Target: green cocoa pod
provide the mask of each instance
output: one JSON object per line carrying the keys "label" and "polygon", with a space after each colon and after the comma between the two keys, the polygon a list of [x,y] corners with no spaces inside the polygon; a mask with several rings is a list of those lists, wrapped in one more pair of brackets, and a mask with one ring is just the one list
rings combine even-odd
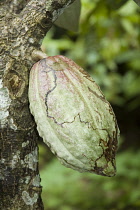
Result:
{"label": "green cocoa pod", "polygon": [[87,73],[73,61],[63,56],[59,55],[57,56],[51,56],[41,60],[33,66],[30,73],[29,90],[30,109],[35,119],[37,125],[37,129],[40,135],[51,150],[65,166],[83,172],[90,172],[105,176],[114,176],[116,172],[115,160],[115,156],[117,148],[117,142],[119,134],[119,131],[114,113],[111,106],[102,93],[99,87]]}

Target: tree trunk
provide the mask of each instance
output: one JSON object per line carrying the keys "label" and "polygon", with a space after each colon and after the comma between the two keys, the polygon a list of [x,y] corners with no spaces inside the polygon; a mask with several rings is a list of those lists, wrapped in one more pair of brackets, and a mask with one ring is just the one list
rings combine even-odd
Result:
{"label": "tree trunk", "polygon": [[1,44],[0,42],[1,47],[0,51],[1,55],[0,84],[0,209],[5,210],[21,209],[25,210],[32,209],[43,209],[43,205],[41,199],[41,192],[40,179],[38,167],[38,148],[37,144],[38,136],[34,120],[29,111],[28,90],[29,71],[34,62],[31,55],[34,50],[39,50],[39,42],[50,28],[62,10],[74,0],[39,0],[41,1],[35,0],[1,0],[0,5],[0,13],[1,23],[0,30],[2,33]]}

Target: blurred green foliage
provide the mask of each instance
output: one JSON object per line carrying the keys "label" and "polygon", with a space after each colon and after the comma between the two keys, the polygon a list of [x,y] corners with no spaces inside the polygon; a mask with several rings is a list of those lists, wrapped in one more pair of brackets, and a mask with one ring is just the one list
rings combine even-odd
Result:
{"label": "blurred green foliage", "polygon": [[[105,0],[107,1],[99,0],[94,1],[86,0],[82,0],[82,8],[79,33],[75,33],[54,27],[47,34],[43,42],[43,50],[49,55],[54,55],[65,54],[67,57],[72,59],[90,73],[93,78],[101,87],[107,99],[113,104],[123,106],[121,105],[127,104],[126,108],[133,109],[140,105],[140,100],[135,99],[140,92],[140,75],[140,57],[140,9],[132,0],[128,1],[118,9],[114,10],[109,3],[113,1]],[[121,65],[121,68],[117,67]]]}
{"label": "blurred green foliage", "polygon": [[140,209],[140,166],[139,162],[140,158],[140,152],[135,153],[131,151],[127,151],[122,153],[117,156],[117,166],[118,170],[116,176],[111,178],[98,176],[93,174],[87,173],[80,173],[64,167],[56,159],[50,162],[41,172],[43,191],[42,196],[45,207],[46,205],[46,210],[94,210],[107,210],[105,209],[114,210],[125,209],[129,210]]}
{"label": "blurred green foliage", "polygon": [[100,86],[105,96],[115,109],[121,133],[121,137],[120,144],[122,149],[118,152],[117,159],[117,175],[111,178],[103,177],[92,174],[85,173],[83,174],[64,167],[52,156],[50,151],[40,144],[40,156],[41,174],[43,190],[43,201],[45,205],[45,210],[132,210],[136,210],[140,209],[140,151],[139,147],[133,149],[132,145],[139,145],[140,131],[139,133],[138,123],[140,108],[140,54],[140,9],[134,1],[128,0],[117,1],[107,0],[82,0],[82,9],[80,23],[80,28],[78,33],[62,29],[55,26],[47,33],[42,45],[42,49],[50,56],[62,54],[73,60],[87,71]]}

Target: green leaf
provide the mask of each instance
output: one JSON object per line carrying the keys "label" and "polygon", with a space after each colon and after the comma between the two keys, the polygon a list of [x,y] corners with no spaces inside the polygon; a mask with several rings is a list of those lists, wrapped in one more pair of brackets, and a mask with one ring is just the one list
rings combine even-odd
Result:
{"label": "green leaf", "polygon": [[134,0],[139,7],[140,5],[140,0]]}
{"label": "green leaf", "polygon": [[77,32],[79,28],[79,23],[81,8],[81,1],[79,0],[75,0],[77,1],[73,1],[75,2],[73,3],[68,7],[64,10],[64,11],[55,22],[55,26],[56,25],[63,28],[68,30]]}

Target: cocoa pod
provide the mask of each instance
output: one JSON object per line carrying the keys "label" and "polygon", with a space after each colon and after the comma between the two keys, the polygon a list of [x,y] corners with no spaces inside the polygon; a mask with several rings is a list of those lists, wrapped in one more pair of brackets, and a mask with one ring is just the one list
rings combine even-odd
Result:
{"label": "cocoa pod", "polygon": [[37,129],[44,142],[49,146],[51,150],[65,166],[83,172],[90,172],[105,176],[114,176],[116,172],[115,159],[115,154],[116,154],[119,131],[115,115],[110,104],[105,98],[99,87],[87,73],[73,61],[63,56],[59,55],[57,56],[51,56],[37,62],[32,68],[30,73],[29,88],[29,93],[30,109],[35,119],[37,125]]}

